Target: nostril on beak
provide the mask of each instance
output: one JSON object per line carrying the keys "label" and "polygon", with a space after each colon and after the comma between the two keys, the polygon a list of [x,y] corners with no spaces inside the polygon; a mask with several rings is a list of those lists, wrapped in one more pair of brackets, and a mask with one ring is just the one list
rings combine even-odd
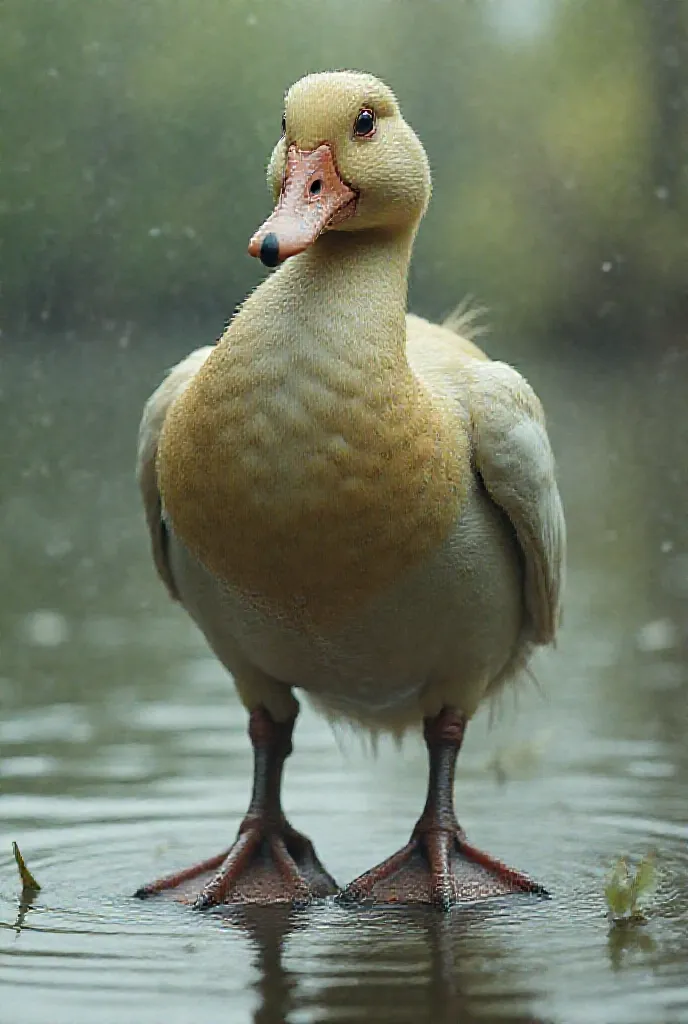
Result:
{"label": "nostril on beak", "polygon": [[310,195],[315,196],[321,192],[323,183],[321,179],[316,179],[311,182],[309,189]]}

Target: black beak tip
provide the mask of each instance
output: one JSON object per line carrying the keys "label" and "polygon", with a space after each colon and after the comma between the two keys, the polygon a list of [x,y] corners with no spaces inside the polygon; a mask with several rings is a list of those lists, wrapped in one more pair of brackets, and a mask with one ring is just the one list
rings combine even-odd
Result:
{"label": "black beak tip", "polygon": [[279,255],[279,241],[275,232],[271,232],[266,235],[261,244],[259,256],[261,261],[265,266],[273,268],[277,266],[280,262]]}

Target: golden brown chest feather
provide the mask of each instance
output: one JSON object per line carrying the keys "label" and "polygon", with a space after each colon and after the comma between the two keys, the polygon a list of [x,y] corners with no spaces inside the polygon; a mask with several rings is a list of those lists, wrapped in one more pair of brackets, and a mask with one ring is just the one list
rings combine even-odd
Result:
{"label": "golden brown chest feather", "polygon": [[434,404],[403,361],[398,369],[366,372],[342,358],[278,357],[258,368],[249,348],[223,342],[215,349],[185,393],[170,409],[160,439],[157,470],[163,505],[176,535],[213,574],[290,620],[324,625],[339,620],[353,607],[383,589],[440,544],[456,520],[465,495],[469,470],[468,441],[450,412]]}

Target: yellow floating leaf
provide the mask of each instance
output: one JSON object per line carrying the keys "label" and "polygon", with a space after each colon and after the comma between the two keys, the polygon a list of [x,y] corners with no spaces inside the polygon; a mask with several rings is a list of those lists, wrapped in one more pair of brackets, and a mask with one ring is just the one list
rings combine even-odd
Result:
{"label": "yellow floating leaf", "polygon": [[23,891],[29,890],[38,891],[42,888],[28,868],[16,842],[12,842],[12,847],[14,856],[19,872],[21,878]]}

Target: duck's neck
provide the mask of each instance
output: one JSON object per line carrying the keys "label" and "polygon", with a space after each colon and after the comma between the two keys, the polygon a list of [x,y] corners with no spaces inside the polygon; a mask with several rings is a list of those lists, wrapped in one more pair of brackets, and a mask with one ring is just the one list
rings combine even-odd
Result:
{"label": "duck's neck", "polygon": [[415,230],[389,232],[371,230],[367,232],[326,232],[310,249],[290,260],[258,288],[247,301],[231,326],[225,341],[233,347],[248,341],[254,327],[260,336],[260,350],[278,349],[296,358],[301,354],[312,364],[321,356],[326,361],[336,354],[346,363],[400,368],[406,365],[406,334],[407,276]]}

